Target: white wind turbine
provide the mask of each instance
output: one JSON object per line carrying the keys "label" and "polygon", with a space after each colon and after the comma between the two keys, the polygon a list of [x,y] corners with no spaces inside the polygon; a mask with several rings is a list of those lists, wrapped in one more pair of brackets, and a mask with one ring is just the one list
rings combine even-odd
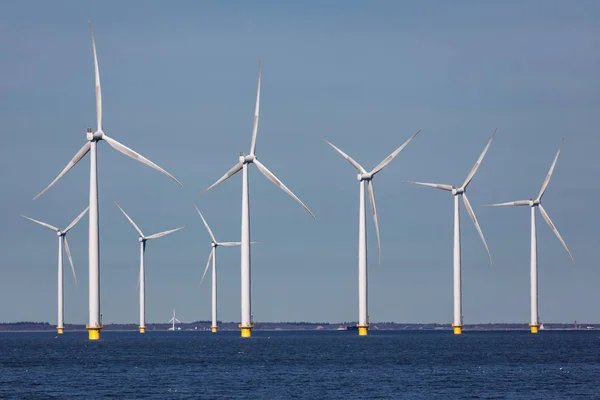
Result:
{"label": "white wind turbine", "polygon": [[157,170],[163,173],[181,185],[176,178],[154,163],[131,149],[106,135],[103,130],[102,121],[102,99],[98,64],[95,43],[91,23],[89,23],[93,50],[95,73],[96,99],[97,129],[93,133],[92,128],[87,128],[87,142],[53,181],[33,199],[38,198],[59,180],[90,151],[90,180],[89,203],[89,318],[87,326],[90,340],[99,340],[102,327],[100,319],[100,291],[99,268],[99,234],[98,213],[97,146],[99,141],[103,140],[116,150]]}
{"label": "white wind turbine", "polygon": [[139,235],[140,249],[140,271],[139,275],[140,303],[140,322],[139,329],[140,333],[145,333],[146,326],[145,325],[145,255],[146,241],[162,237],[185,228],[185,226],[157,233],[152,235],[146,236],[122,208],[115,202],[117,206],[134,228]]}
{"label": "white wind turbine", "polygon": [[177,322],[181,323],[181,321],[176,318],[175,313],[175,309],[173,309],[173,316],[168,322],[172,323],[172,328],[168,329],[174,331],[175,331],[175,323]]}
{"label": "white wind turbine", "polygon": [[412,140],[421,130],[419,129],[403,144],[381,162],[372,170],[368,172],[357,162],[337,147],[330,142],[323,138],[321,138],[350,163],[357,171],[357,177],[360,186],[359,209],[359,232],[358,253],[359,291],[359,311],[358,332],[360,336],[367,336],[369,324],[368,317],[368,289],[367,256],[367,245],[365,199],[365,187],[364,182],[368,182],[368,190],[372,213],[377,235],[378,247],[378,260],[380,260],[380,238],[372,178],[393,160]]}
{"label": "white wind turbine", "polygon": [[218,242],[208,224],[196,205],[195,207],[203,222],[211,238],[211,244],[212,248],[208,258],[207,264],[202,276],[200,283],[201,286],[212,260],[212,318],[211,331],[216,333],[218,328],[217,321],[217,286],[216,263],[216,255],[217,247],[221,246],[226,247],[237,246],[241,245],[241,242]]}
{"label": "white wind turbine", "polygon": [[460,220],[459,203],[459,197],[462,197],[464,205],[474,224],[482,240],[487,252],[491,264],[492,262],[491,255],[487,244],[472,207],[466,195],[466,189],[477,171],[496,134],[495,130],[486,146],[464,182],[458,189],[453,185],[427,183],[408,181],[404,181],[408,183],[425,186],[443,190],[451,192],[454,197],[454,244],[453,267],[454,289],[454,309],[453,330],[455,334],[461,334],[463,325],[462,304],[461,262]]}
{"label": "white wind turbine", "polygon": [[536,215],[535,211],[538,207],[543,218],[560,241],[568,253],[573,263],[575,262],[565,242],[542,205],[541,200],[546,190],[554,170],[558,158],[562,148],[562,142],[536,199],[523,200],[489,205],[487,206],[530,206],[531,224],[531,242],[530,265],[530,280],[531,312],[530,329],[531,333],[538,333],[540,325],[538,317],[538,276],[537,272],[538,266],[537,260]]}
{"label": "white wind turbine", "polygon": [[71,254],[66,235],[80,220],[88,210],[87,208],[79,215],[63,230],[46,223],[34,219],[23,215],[20,215],[25,218],[49,229],[56,232],[58,236],[58,315],[57,330],[58,334],[64,334],[64,302],[63,279],[63,244],[72,269],[73,276],[76,284],[77,284],[77,279]]}
{"label": "white wind turbine", "polygon": [[241,230],[241,322],[239,325],[242,337],[250,337],[253,326],[251,318],[251,281],[250,230],[249,205],[248,168],[250,164],[254,164],[263,175],[298,202],[312,217],[316,219],[312,213],[304,203],[258,160],[255,154],[259,114],[261,78],[261,66],[259,61],[258,76],[258,85],[250,152],[248,155],[240,154],[238,163],[231,168],[227,173],[220,178],[213,184],[201,193],[205,193],[222,182],[234,175],[241,170],[243,178],[242,187],[242,207]]}

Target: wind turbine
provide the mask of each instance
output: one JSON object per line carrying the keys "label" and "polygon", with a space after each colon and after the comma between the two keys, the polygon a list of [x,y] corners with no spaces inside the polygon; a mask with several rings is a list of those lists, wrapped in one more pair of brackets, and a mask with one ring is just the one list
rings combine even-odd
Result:
{"label": "wind turbine", "polygon": [[217,286],[216,263],[216,255],[217,247],[221,246],[226,247],[237,246],[241,245],[241,242],[218,242],[208,224],[196,205],[195,207],[203,222],[211,238],[211,244],[212,248],[208,258],[207,264],[201,279],[200,284],[201,285],[205,277],[212,260],[212,319],[211,330],[213,333],[217,332],[218,325],[217,324]]}
{"label": "wind turbine", "polygon": [[381,162],[372,170],[368,172],[357,162],[337,147],[330,142],[323,138],[321,138],[350,163],[357,171],[357,177],[360,186],[359,207],[359,241],[358,246],[359,296],[359,311],[358,332],[360,336],[367,336],[369,325],[368,316],[368,297],[367,250],[367,243],[365,201],[365,187],[364,183],[367,182],[370,203],[377,235],[378,247],[378,259],[380,262],[380,238],[372,178],[393,160],[412,140],[421,130],[419,129],[403,144]]}
{"label": "wind turbine", "polygon": [[250,151],[249,155],[240,154],[238,163],[233,166],[229,171],[201,193],[205,193],[232,176],[241,170],[243,178],[242,187],[242,207],[241,230],[241,322],[239,325],[242,337],[250,337],[253,326],[251,315],[251,281],[250,277],[251,271],[250,237],[249,199],[248,168],[250,164],[254,164],[263,175],[298,202],[312,217],[316,219],[314,215],[302,201],[290,190],[263,164],[258,160],[255,154],[259,114],[261,78],[261,65],[259,61],[258,74],[258,85],[252,135]]}
{"label": "wind turbine", "polygon": [[175,309],[173,309],[173,317],[167,322],[172,322],[172,328],[169,330],[175,331],[175,323],[177,322],[181,323],[181,321],[176,318],[175,313]]}
{"label": "wind turbine", "polygon": [[72,259],[71,254],[66,235],[80,220],[88,210],[87,208],[79,215],[63,230],[46,223],[34,219],[23,215],[20,215],[25,218],[49,229],[56,232],[58,236],[58,315],[57,330],[58,334],[64,334],[64,302],[63,279],[63,244],[72,269],[74,280],[77,285],[77,280]]}
{"label": "wind turbine", "polygon": [[466,189],[477,171],[496,134],[495,130],[474,166],[461,186],[457,188],[453,185],[440,184],[404,181],[408,183],[430,187],[451,192],[454,197],[454,247],[453,266],[454,288],[454,309],[453,330],[454,334],[461,334],[463,326],[462,303],[461,263],[460,219],[459,204],[459,197],[462,197],[464,205],[474,224],[482,240],[487,252],[491,264],[492,262],[491,255],[487,244],[472,207],[466,195]]}
{"label": "wind turbine", "polygon": [[538,333],[540,325],[538,317],[538,282],[537,271],[538,267],[537,258],[537,250],[536,208],[538,208],[542,216],[551,229],[567,251],[573,263],[574,261],[572,255],[563,239],[547,213],[541,203],[542,198],[546,190],[554,170],[558,158],[562,148],[562,141],[553,162],[543,183],[540,191],[536,199],[523,200],[487,205],[490,206],[529,206],[531,210],[531,243],[530,264],[531,312],[530,329],[531,333]]}
{"label": "wind turbine", "polygon": [[87,128],[87,142],[76,154],[68,164],[50,184],[36,196],[34,200],[44,193],[59,180],[90,151],[90,181],[89,204],[89,318],[87,326],[90,340],[99,340],[102,327],[100,316],[100,291],[99,268],[99,229],[98,218],[97,143],[103,140],[116,150],[157,170],[163,173],[181,185],[179,181],[165,170],[133,150],[106,135],[103,130],[102,121],[102,100],[99,71],[95,43],[91,23],[89,23],[93,51],[95,74],[96,100],[97,128],[94,133],[91,128]]}
{"label": "wind turbine", "polygon": [[140,249],[140,273],[139,277],[140,295],[140,322],[139,329],[140,333],[145,333],[146,326],[145,325],[145,255],[146,241],[162,237],[185,228],[184,226],[178,228],[157,233],[152,235],[146,236],[122,208],[121,208],[115,200],[115,203],[120,210],[131,224],[139,235]]}

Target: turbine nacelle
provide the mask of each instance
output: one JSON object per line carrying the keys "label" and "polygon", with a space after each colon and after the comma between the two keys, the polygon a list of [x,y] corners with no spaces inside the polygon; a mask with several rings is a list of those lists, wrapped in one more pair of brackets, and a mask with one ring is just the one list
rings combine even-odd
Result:
{"label": "turbine nacelle", "polygon": [[88,141],[97,141],[102,140],[104,133],[104,132],[100,130],[95,132],[93,132],[92,128],[90,128],[88,127],[86,131],[86,137]]}
{"label": "turbine nacelle", "polygon": [[213,241],[211,241],[211,247],[215,248],[219,246],[219,244]]}
{"label": "turbine nacelle", "polygon": [[147,241],[145,240],[147,239],[141,236],[138,238],[138,239],[140,243]]}
{"label": "turbine nacelle", "polygon": [[253,163],[256,158],[255,155],[252,154],[248,155],[244,155],[244,153],[240,153],[239,159],[239,163],[242,164],[248,164]]}
{"label": "turbine nacelle", "polygon": [[533,200],[534,199],[529,199],[529,205],[532,207],[539,206],[541,203],[539,199]]}
{"label": "turbine nacelle", "polygon": [[463,187],[457,188],[454,186],[452,186],[452,193],[453,195],[457,195],[465,193],[465,188]]}
{"label": "turbine nacelle", "polygon": [[373,176],[373,173],[358,173],[357,176],[358,181],[360,182],[364,181],[368,181],[372,180]]}

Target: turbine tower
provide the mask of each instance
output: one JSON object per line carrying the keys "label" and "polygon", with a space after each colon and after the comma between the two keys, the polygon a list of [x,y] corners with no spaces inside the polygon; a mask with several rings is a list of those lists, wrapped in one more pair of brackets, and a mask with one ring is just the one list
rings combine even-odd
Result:
{"label": "turbine tower", "polygon": [[546,190],[554,170],[558,158],[562,148],[562,141],[553,162],[536,199],[523,200],[489,205],[487,206],[529,206],[531,218],[531,242],[530,265],[530,282],[531,312],[530,329],[531,333],[538,333],[540,325],[538,314],[538,280],[537,241],[536,214],[535,210],[538,208],[543,218],[560,241],[569,255],[573,264],[574,262],[572,255],[563,239],[547,213],[541,203],[542,198]]}
{"label": "turbine tower", "polygon": [[477,171],[496,134],[495,130],[486,146],[464,182],[458,189],[453,185],[426,183],[410,181],[404,181],[408,183],[430,187],[451,192],[454,197],[454,243],[453,268],[454,290],[454,307],[453,330],[454,334],[461,334],[463,326],[462,303],[461,263],[460,219],[459,204],[459,197],[462,197],[463,203],[475,226],[482,240],[487,252],[491,264],[492,262],[491,255],[487,244],[472,207],[466,195],[466,189]]}
{"label": "turbine tower", "polygon": [[358,251],[359,311],[358,332],[360,336],[367,336],[369,325],[368,316],[368,294],[367,251],[366,217],[365,204],[365,187],[364,183],[367,182],[370,203],[377,235],[378,247],[378,259],[380,262],[380,237],[375,202],[374,192],[372,178],[395,158],[400,152],[420,132],[420,128],[402,145],[387,157],[372,170],[368,172],[352,158],[330,142],[323,138],[321,138],[350,163],[357,171],[357,177],[360,186],[359,209],[359,234]]}
{"label": "turbine tower", "polygon": [[185,228],[184,226],[178,228],[157,233],[146,237],[141,230],[115,200],[115,203],[139,235],[140,249],[140,271],[139,278],[140,300],[140,322],[139,329],[140,333],[145,333],[146,326],[145,325],[145,255],[146,241],[162,237]]}
{"label": "turbine tower", "polygon": [[114,149],[163,173],[181,185],[179,181],[165,170],[133,150],[106,135],[103,130],[102,119],[102,100],[99,71],[95,44],[91,22],[89,23],[94,60],[96,96],[96,105],[97,127],[95,133],[91,128],[87,128],[87,142],[52,182],[33,199],[38,198],[59,180],[89,152],[90,156],[90,180],[89,203],[89,317],[87,327],[90,340],[99,340],[102,327],[100,318],[99,241],[98,201],[97,146],[98,142],[104,140]]}
{"label": "turbine tower", "polygon": [[77,280],[72,259],[71,254],[66,235],[80,220],[88,210],[87,208],[79,215],[63,230],[61,230],[51,225],[23,215],[21,216],[25,218],[49,229],[56,232],[58,236],[58,310],[57,317],[58,315],[57,330],[58,334],[64,334],[64,306],[63,275],[63,242],[64,244],[64,248],[70,263],[76,286],[77,284]]}
{"label": "turbine tower", "polygon": [[250,236],[249,195],[248,168],[250,164],[254,164],[263,175],[298,202],[312,217],[316,219],[314,215],[302,201],[290,190],[263,164],[258,160],[255,154],[259,114],[261,78],[261,66],[259,61],[258,74],[258,86],[250,151],[248,155],[240,154],[238,163],[232,167],[229,171],[201,193],[205,193],[219,184],[242,170],[242,207],[241,230],[241,322],[239,325],[242,337],[250,337],[254,326],[251,316],[251,269]]}
{"label": "turbine tower", "polygon": [[218,327],[217,322],[217,286],[216,263],[216,255],[217,247],[221,246],[226,247],[237,246],[241,245],[241,242],[218,242],[213,233],[199,209],[195,205],[195,207],[203,222],[211,238],[211,244],[212,248],[208,258],[207,264],[202,276],[200,283],[201,286],[212,260],[212,319],[211,330],[213,333],[217,332]]}

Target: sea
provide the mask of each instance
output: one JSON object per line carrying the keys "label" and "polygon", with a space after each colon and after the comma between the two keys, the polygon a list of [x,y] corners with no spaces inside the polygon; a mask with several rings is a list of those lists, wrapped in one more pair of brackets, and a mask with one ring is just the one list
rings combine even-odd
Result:
{"label": "sea", "polygon": [[123,332],[103,331],[101,341],[87,341],[87,332],[67,332],[63,335],[47,332],[0,333],[0,399],[10,399],[545,399],[600,399],[600,331],[542,331],[538,336],[522,331],[465,332],[459,336],[446,331],[371,331],[369,337],[358,337],[356,331],[255,331],[252,338],[241,339],[238,332],[175,331]]}

